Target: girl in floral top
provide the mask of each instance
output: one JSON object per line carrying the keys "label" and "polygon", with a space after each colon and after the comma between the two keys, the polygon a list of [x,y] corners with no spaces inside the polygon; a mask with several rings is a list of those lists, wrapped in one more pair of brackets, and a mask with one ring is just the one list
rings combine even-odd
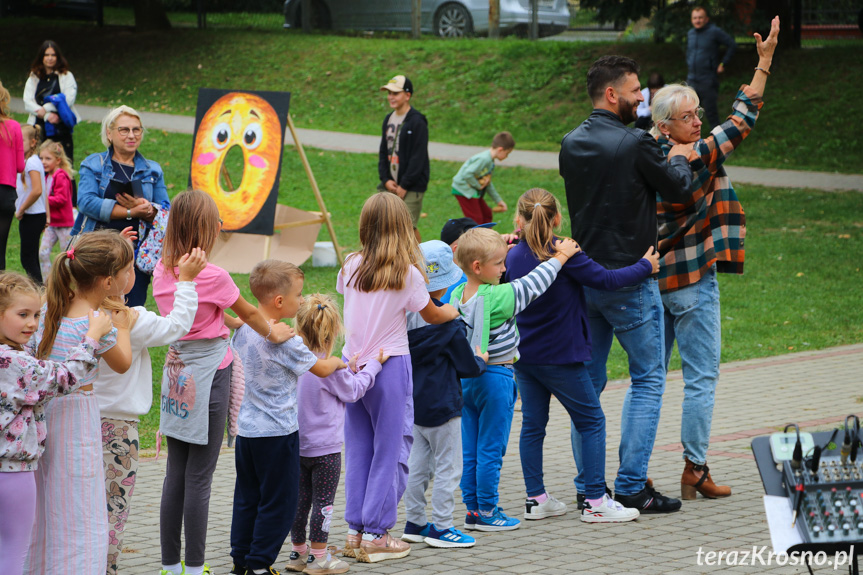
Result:
{"label": "girl in floral top", "polygon": [[40,290],[32,280],[16,273],[1,273],[0,278],[0,518],[0,572],[20,575],[30,539],[36,506],[35,468],[45,445],[46,431],[44,405],[55,396],[72,392],[97,364],[94,352],[98,340],[113,328],[109,314],[90,311],[88,318],[88,327],[83,341],[69,351],[65,363],[37,360],[22,349],[37,329],[41,305]]}

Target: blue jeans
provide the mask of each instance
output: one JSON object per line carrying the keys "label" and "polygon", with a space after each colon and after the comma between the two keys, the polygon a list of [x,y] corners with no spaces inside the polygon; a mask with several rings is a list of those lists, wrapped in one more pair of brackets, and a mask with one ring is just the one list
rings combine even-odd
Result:
{"label": "blue jeans", "polygon": [[[601,394],[607,383],[606,361],[615,335],[628,357],[631,382],[623,403],[619,452],[620,465],[615,483],[615,494],[633,495],[644,489],[649,461],[654,444],[659,421],[666,376],[664,342],[663,308],[656,278],[648,278],[639,284],[611,292],[584,287],[592,342],[592,360],[586,364],[597,394]],[[575,484],[579,492],[584,493],[586,480],[583,470],[582,438],[574,426],[571,431],[573,453],[579,472]]]}
{"label": "blue jeans", "polygon": [[462,412],[462,434],[463,472],[460,485],[464,504],[468,510],[480,510],[487,511],[496,509],[498,501],[498,488],[502,463],[508,442],[517,392],[512,368],[499,365],[489,365],[485,373],[477,378],[462,379],[464,406]]}
{"label": "blue jeans", "polygon": [[715,267],[697,282],[678,290],[662,294],[662,300],[665,307],[665,329],[666,367],[670,358],[675,338],[681,358],[684,383],[684,392],[681,435],[685,458],[699,465],[705,464],[709,442],[716,387],[718,383],[721,349],[720,294]]}
{"label": "blue jeans", "polygon": [[581,363],[561,365],[533,365],[520,361],[515,365],[518,387],[521,394],[523,420],[520,438],[521,463],[528,497],[534,497],[545,493],[543,478],[543,446],[549,415],[550,398],[553,394],[562,404],[570,416],[573,425],[581,434],[583,443],[584,471],[586,487],[584,492],[588,498],[601,498],[605,491],[605,417],[586,367]]}

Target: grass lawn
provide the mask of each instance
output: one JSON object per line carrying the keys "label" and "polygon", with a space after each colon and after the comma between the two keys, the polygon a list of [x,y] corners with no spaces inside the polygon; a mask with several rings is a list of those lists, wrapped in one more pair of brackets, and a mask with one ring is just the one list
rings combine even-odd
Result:
{"label": "grass lawn", "polygon": [[[742,360],[863,341],[863,311],[858,304],[862,275],[858,255],[863,249],[863,194],[740,186],[736,188],[746,209],[748,226],[746,275],[742,276],[719,276],[722,294],[723,361]],[[376,158],[371,155],[337,153],[308,149],[310,161],[343,246],[358,248],[358,216],[364,199],[376,189]],[[191,147],[191,136],[150,132],[140,148],[147,157],[161,162],[172,195],[185,188]],[[447,218],[461,215],[450,193],[450,179],[460,166],[456,163],[432,162],[432,180],[423,206],[429,216],[420,222],[423,239],[437,239],[440,227]],[[556,172],[506,167],[505,163],[496,172],[497,187],[509,205],[513,207],[519,194],[531,187],[545,187],[564,201],[563,183]],[[304,209],[318,209],[294,148],[286,148],[278,202]],[[312,268],[309,262],[303,266],[306,276],[305,293],[319,291],[335,293],[336,268]],[[100,149],[97,125],[84,123],[76,132],[76,147],[81,157]],[[154,407],[141,422],[141,448],[152,448],[158,423],[158,407]],[[616,344],[609,362],[609,377],[616,378],[627,376],[625,356]],[[10,234],[7,259],[10,269],[19,269],[17,226]],[[154,395],[158,398],[160,373],[166,349],[151,349],[154,368]],[[509,231],[512,212],[495,215],[499,231]],[[252,301],[246,275],[234,276],[245,297]],[[568,233],[568,219],[565,215],[563,233]],[[679,368],[679,360],[673,359],[672,368]],[[320,239],[327,240],[326,231],[322,229]],[[748,142],[742,152],[749,152]],[[151,298],[148,307],[155,309]]]}
{"label": "grass lawn", "polygon": [[[21,95],[31,60],[43,38],[53,38],[63,47],[80,86],[79,102],[112,106],[122,103],[144,110],[193,115],[199,87],[292,91],[291,113],[299,127],[377,134],[388,106],[377,88],[398,72],[407,72],[416,85],[415,106],[429,118],[431,140],[452,143],[486,145],[496,131],[511,130],[520,149],[557,150],[561,137],[584,119],[592,108],[585,94],[585,74],[590,64],[601,54],[618,53],[636,58],[642,65],[643,77],[660,70],[671,83],[685,79],[684,47],[673,44],[536,42],[510,38],[494,42],[481,38],[452,41],[427,36],[418,42],[398,35],[369,37],[306,35],[296,31],[178,28],[170,32],[137,34],[127,27],[110,26],[100,29],[85,24],[7,18],[0,21],[0,78],[14,95]],[[744,153],[731,159],[740,165],[861,173],[860,154],[861,140],[854,121],[863,110],[856,85],[863,72],[863,60],[859,46],[793,50],[776,56],[762,117]],[[755,57],[752,46],[741,46],[723,80],[720,101],[729,106],[740,83],[751,81]]]}

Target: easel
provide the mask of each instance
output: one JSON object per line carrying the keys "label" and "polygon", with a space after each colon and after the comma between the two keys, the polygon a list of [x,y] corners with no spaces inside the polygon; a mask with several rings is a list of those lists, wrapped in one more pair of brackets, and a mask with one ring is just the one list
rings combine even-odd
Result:
{"label": "easel", "polygon": [[[342,250],[338,242],[331,219],[331,215],[327,210],[315,178],[302,145],[299,139],[290,114],[287,114],[287,125],[299,154],[319,207],[320,211],[306,211],[281,205],[276,206],[275,222],[273,227],[274,233],[313,225],[325,224],[332,241],[339,265],[343,264]],[[221,238],[229,243],[239,242],[235,248],[228,250],[233,253],[233,257],[242,257],[242,254],[248,254],[248,250],[258,248],[260,244],[256,242],[252,244],[248,238],[252,237],[245,234],[238,234],[226,233]],[[271,257],[274,234],[264,237],[262,260]],[[221,169],[221,173],[229,187],[233,187],[224,163]],[[284,235],[280,234],[278,241],[284,239]],[[276,249],[277,255],[280,249]]]}

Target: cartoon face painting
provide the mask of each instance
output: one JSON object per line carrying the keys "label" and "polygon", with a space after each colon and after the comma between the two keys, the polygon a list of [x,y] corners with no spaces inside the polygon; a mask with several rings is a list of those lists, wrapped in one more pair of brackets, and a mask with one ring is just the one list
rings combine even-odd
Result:
{"label": "cartoon face painting", "polygon": [[[231,92],[218,99],[205,113],[198,128],[193,150],[191,176],[192,187],[205,191],[213,197],[219,209],[225,231],[238,230],[249,224],[259,212],[269,197],[278,173],[282,140],[282,128],[278,116],[272,106],[264,99],[254,94],[239,92]],[[244,168],[242,180],[235,190],[223,190],[220,181],[220,173],[228,153],[234,147],[240,147],[244,158]]]}

